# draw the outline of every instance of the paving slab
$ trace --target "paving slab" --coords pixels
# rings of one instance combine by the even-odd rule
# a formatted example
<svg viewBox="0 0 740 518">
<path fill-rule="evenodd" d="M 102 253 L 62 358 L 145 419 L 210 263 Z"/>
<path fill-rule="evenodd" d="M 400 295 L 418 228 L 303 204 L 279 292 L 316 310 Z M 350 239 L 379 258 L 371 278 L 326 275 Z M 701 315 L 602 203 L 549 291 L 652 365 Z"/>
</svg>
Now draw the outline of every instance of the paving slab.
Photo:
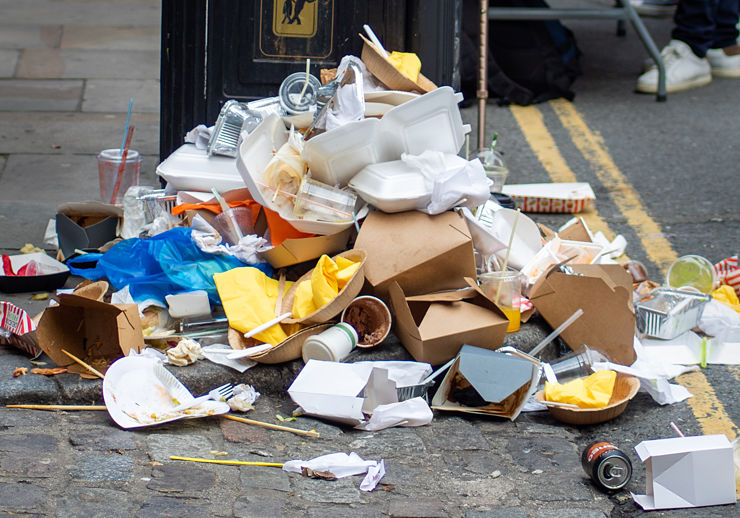
<svg viewBox="0 0 740 518">
<path fill-rule="evenodd" d="M 119 146 L 124 132 L 128 99 L 124 106 L 111 105 L 111 113 L 71 113 L 0 112 L 0 154 L 82 154 L 97 155 L 100 150 Z M 137 149 L 144 157 L 143 170 L 153 170 L 158 160 L 152 162 L 151 157 L 158 157 L 159 149 L 159 115 L 151 113 L 139 113 L 135 111 L 132 115 L 131 123 L 135 125 L 135 132 L 132 141 L 132 148 Z"/>
<path fill-rule="evenodd" d="M 51 48 L 58 47 L 61 31 L 61 25 L 39 25 L 36 23 L 30 23 L 28 19 L 20 23 L 8 23 L 5 19 L 0 24 L 0 49 L 7 49 Z M 5 1 L 0 5 L 5 5 Z"/>
<path fill-rule="evenodd" d="M 151 79 L 141 80 L 118 79 L 114 80 L 104 79 L 88 79 L 86 83 L 82 105 L 82 112 L 104 112 L 127 111 L 130 97 L 134 99 L 134 105 L 135 113 L 150 113 L 159 115 L 160 105 L 160 84 L 158 80 Z"/>
<path fill-rule="evenodd" d="M 79 25 L 90 24 L 95 25 L 104 20 L 115 20 L 116 25 L 127 26 L 159 26 L 161 22 L 161 9 L 160 2 L 149 0 L 79 0 L 75 1 L 63 0 L 24 0 L 20 2 L 13 0 L 0 0 L 0 7 L 4 23 L 27 23 L 31 19 L 37 24 L 45 25 L 62 24 L 74 24 Z"/>
<path fill-rule="evenodd" d="M 110 25 L 116 23 L 116 19 L 106 19 L 110 23 L 93 26 L 87 25 L 64 25 L 59 48 L 64 49 L 144 50 L 148 51 L 159 48 L 160 42 L 160 29 L 156 26 L 141 27 L 137 26 L 120 27 Z"/>
<path fill-rule="evenodd" d="M 0 180 L 0 201 L 20 201 L 27 199 L 35 204 L 48 204 L 55 209 L 58 204 L 99 198 L 100 192 L 96 157 L 91 155 L 40 155 L 14 154 L 9 157 L 3 176 Z M 43 178 L 44 182 L 39 182 L 39 178 Z"/>
<path fill-rule="evenodd" d="M 26 49 L 21 56 L 17 68 L 16 77 L 21 78 L 44 79 L 71 78 L 114 78 L 129 79 L 133 78 L 148 79 L 158 76 L 159 68 L 159 51 L 125 50 L 68 50 L 46 49 Z"/>
<path fill-rule="evenodd" d="M 102 488 L 72 487 L 57 503 L 57 516 L 83 516 L 87 518 L 123 518 L 131 516 L 134 506 L 131 501 L 131 496 L 126 491 Z"/>
<path fill-rule="evenodd" d="M 0 50 L 0 78 L 10 78 L 14 76 L 19 59 L 19 51 L 15 50 Z"/>
<path fill-rule="evenodd" d="M 39 111 L 43 112 L 54 111 L 72 112 L 78 110 L 82 98 L 83 80 L 47 80 L 43 81 L 31 80 L 12 80 L 0 81 L 0 111 Z"/>
</svg>

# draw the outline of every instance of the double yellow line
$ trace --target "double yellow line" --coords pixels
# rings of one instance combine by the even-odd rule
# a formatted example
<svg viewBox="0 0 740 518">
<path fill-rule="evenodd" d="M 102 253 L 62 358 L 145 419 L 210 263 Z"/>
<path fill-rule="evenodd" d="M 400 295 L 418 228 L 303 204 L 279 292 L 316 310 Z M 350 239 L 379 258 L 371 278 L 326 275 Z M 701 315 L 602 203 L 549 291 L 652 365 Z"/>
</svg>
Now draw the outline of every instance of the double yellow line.
<svg viewBox="0 0 740 518">
<path fill-rule="evenodd" d="M 678 256 L 667 239 L 663 235 L 660 225 L 652 219 L 635 189 L 614 162 L 602 137 L 588 127 L 583 118 L 572 103 L 559 99 L 549 103 L 573 142 L 630 226 L 636 233 L 649 259 L 664 272 Z M 576 176 L 563 157 L 545 124 L 543 114 L 537 106 L 520 107 L 512 106 L 511 111 L 533 152 L 555 182 L 576 182 Z M 704 434 L 724 434 L 730 439 L 736 438 L 737 429 L 703 372 L 695 371 L 681 376 L 676 380 L 687 388 L 694 396 L 687 400 Z M 595 231 L 602 230 L 610 239 L 614 234 L 595 210 L 583 215 L 589 227 Z"/>
</svg>

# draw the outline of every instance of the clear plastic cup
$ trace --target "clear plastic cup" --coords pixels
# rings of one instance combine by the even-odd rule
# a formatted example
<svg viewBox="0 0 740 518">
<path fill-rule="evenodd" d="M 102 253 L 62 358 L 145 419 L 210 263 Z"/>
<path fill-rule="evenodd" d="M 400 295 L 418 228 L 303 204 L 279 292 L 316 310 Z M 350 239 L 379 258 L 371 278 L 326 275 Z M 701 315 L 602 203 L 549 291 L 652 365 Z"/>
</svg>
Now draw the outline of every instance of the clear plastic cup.
<svg viewBox="0 0 740 518">
<path fill-rule="evenodd" d="M 478 276 L 481 290 L 497 305 L 506 316 L 509 322 L 506 332 L 513 332 L 519 330 L 520 326 L 521 284 L 522 275 L 518 272 L 510 271 L 499 271 L 485 273 Z"/>
<path fill-rule="evenodd" d="M 572 352 L 565 355 L 550 363 L 554 373 L 561 383 L 567 380 L 577 378 L 588 376 L 592 373 L 592 365 L 597 362 L 610 361 L 607 357 L 597 351 L 585 347 L 582 352 Z"/>
<path fill-rule="evenodd" d="M 98 156 L 98 168 L 101 200 L 106 203 L 117 205 L 121 205 L 125 192 L 132 186 L 139 184 L 139 178 L 141 169 L 142 159 L 138 151 L 131 149 L 128 151 L 124 167 L 119 178 L 119 170 L 121 163 L 121 149 L 107 149 L 100 152 Z"/>
<path fill-rule="evenodd" d="M 293 115 L 299 114 L 316 108 L 318 97 L 318 92 L 321 85 L 320 81 L 313 75 L 308 74 L 308 84 L 306 84 L 306 74 L 303 72 L 297 72 L 286 77 L 279 88 L 279 97 L 281 106 L 288 114 Z"/>
<path fill-rule="evenodd" d="M 354 217 L 354 210 L 357 196 L 350 192 L 304 177 L 295 198 L 293 215 L 298 218 L 322 221 L 352 221 Z"/>
<path fill-rule="evenodd" d="M 489 188 L 490 193 L 500 193 L 504 187 L 509 170 L 504 163 L 503 158 L 498 151 L 487 149 L 478 152 L 477 156 L 482 164 L 487 176 L 492 182 Z"/>
</svg>

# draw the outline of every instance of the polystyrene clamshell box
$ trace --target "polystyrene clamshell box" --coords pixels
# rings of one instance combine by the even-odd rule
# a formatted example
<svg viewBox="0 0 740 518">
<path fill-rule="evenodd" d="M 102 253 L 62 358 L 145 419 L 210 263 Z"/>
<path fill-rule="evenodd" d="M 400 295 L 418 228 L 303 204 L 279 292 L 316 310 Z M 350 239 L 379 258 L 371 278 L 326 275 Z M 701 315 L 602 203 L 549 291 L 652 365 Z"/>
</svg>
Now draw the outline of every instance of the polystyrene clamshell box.
<svg viewBox="0 0 740 518">
<path fill-rule="evenodd" d="M 244 181 L 236 168 L 236 162 L 234 158 L 213 155 L 209 156 L 205 149 L 197 149 L 194 144 L 184 144 L 157 166 L 156 173 L 167 181 L 172 188 L 179 191 L 193 191 L 210 192 L 212 187 L 221 192 L 245 187 Z"/>
</svg>

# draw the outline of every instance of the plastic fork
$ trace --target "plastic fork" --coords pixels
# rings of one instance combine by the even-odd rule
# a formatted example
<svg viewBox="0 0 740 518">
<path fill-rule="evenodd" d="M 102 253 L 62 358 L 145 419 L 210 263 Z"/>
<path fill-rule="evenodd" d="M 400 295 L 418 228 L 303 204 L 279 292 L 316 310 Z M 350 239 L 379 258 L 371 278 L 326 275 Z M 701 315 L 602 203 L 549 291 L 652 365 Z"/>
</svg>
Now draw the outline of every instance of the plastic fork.
<svg viewBox="0 0 740 518">
<path fill-rule="evenodd" d="M 191 401 L 177 406 L 172 411 L 176 412 L 188 409 L 198 405 L 203 402 L 209 400 L 219 401 L 227 399 L 233 395 L 234 387 L 231 383 L 229 383 L 213 389 L 207 394 L 195 398 Z"/>
</svg>

